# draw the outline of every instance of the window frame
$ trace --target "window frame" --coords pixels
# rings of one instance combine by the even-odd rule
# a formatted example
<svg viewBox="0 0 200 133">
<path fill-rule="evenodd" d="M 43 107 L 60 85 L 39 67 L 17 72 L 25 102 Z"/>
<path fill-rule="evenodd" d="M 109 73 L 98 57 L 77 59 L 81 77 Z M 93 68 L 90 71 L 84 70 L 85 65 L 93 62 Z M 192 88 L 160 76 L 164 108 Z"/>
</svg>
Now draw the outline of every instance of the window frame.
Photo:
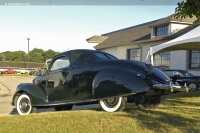
<svg viewBox="0 0 200 133">
<path fill-rule="evenodd" d="M 159 67 L 157 68 L 162 67 L 166 67 L 164 69 L 171 67 L 170 66 L 170 52 L 161 52 L 163 53 L 155 54 L 153 57 L 154 66 Z M 167 57 L 166 58 L 166 59 L 163 58 Z M 162 57 L 163 56 L 165 57 Z"/>
<path fill-rule="evenodd" d="M 165 36 L 169 35 L 169 25 L 164 25 L 160 26 L 154 27 L 154 36 Z"/>
<path fill-rule="evenodd" d="M 141 61 L 142 51 L 141 50 L 143 49 L 139 48 L 130 48 L 132 49 L 127 49 L 127 58 L 128 60 Z M 136 51 L 136 55 L 130 56 L 134 53 L 131 54 L 131 50 L 132 50 Z M 137 55 L 138 54 L 140 55 Z"/>
<path fill-rule="evenodd" d="M 190 50 L 189 53 L 189 69 L 199 70 L 200 68 L 200 50 Z M 196 67 L 195 67 L 191 65 L 196 65 Z"/>
<path fill-rule="evenodd" d="M 51 72 L 61 70 L 69 67 L 70 65 L 71 64 L 68 56 L 59 56 L 61 57 L 57 57 L 56 60 L 55 58 L 51 65 L 49 69 L 50 72 L 51 70 Z M 53 71 L 52 69 L 54 65 L 54 63 L 60 59 L 62 59 L 62 58 L 66 58 L 67 61 L 68 59 L 69 65 L 67 65 L 63 67 L 58 67 L 57 69 L 53 69 Z M 63 61 L 65 59 L 61 60 Z"/>
</svg>

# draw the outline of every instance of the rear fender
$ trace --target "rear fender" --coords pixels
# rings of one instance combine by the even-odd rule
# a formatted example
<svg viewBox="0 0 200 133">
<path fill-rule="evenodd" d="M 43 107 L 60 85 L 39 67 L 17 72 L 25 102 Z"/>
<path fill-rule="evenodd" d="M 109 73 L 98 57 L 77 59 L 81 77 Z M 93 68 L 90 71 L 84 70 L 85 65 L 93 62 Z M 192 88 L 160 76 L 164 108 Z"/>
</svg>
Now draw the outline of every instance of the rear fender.
<svg viewBox="0 0 200 133">
<path fill-rule="evenodd" d="M 136 71 L 133 69 L 115 68 L 108 68 L 110 69 L 106 69 L 98 73 L 95 77 L 93 81 L 93 93 L 94 97 L 98 99 L 102 98 L 119 96 L 124 95 L 129 95 L 147 91 L 151 89 L 151 85 L 146 82 L 145 75 L 140 72 Z"/>
<path fill-rule="evenodd" d="M 45 89 L 41 86 L 36 85 L 29 83 L 24 83 L 19 85 L 18 85 L 17 89 L 13 97 L 12 104 L 13 105 L 17 104 L 16 103 L 17 98 L 16 100 L 16 98 L 20 95 L 19 94 L 23 93 L 27 93 L 29 95 L 33 106 L 39 103 L 43 103 L 48 101 L 47 95 Z"/>
</svg>

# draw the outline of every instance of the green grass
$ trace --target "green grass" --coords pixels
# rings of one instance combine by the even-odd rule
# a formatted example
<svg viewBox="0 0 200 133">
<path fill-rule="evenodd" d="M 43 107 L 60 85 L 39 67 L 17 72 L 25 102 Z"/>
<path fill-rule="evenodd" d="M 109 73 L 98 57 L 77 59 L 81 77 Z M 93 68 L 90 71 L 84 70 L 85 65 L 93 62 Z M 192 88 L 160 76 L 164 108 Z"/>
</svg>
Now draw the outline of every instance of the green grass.
<svg viewBox="0 0 200 133">
<path fill-rule="evenodd" d="M 0 133 L 6 132 L 4 133 L 17 132 L 15 133 L 40 132 L 42 133 L 47 132 L 56 132 L 71 133 L 76 132 L 85 133 L 108 133 L 112 132 L 117 133 L 156 133 L 196 133 L 200 132 L 200 91 L 193 91 L 195 92 L 183 93 L 178 93 L 162 97 L 162 101 L 158 109 L 152 110 L 148 110 L 144 111 L 138 110 L 136 106 L 132 104 L 128 104 L 126 109 L 122 112 L 109 113 L 99 110 L 88 110 L 68 111 L 58 112 L 44 113 L 40 113 L 23 116 L 16 115 L 12 116 L 4 116 L 0 117 Z"/>
</svg>

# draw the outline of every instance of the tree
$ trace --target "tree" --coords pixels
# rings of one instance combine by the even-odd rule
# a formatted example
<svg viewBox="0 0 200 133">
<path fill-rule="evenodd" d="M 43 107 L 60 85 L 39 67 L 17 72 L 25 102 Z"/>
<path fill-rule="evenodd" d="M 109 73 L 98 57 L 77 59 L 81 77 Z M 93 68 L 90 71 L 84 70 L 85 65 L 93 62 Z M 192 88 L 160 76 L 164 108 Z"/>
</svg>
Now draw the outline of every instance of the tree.
<svg viewBox="0 0 200 133">
<path fill-rule="evenodd" d="M 46 51 L 45 51 L 42 49 L 34 48 L 33 50 L 29 52 L 29 55 L 23 51 L 8 51 L 0 53 L 0 61 L 4 61 L 7 60 L 5 61 L 21 62 L 28 62 L 26 61 L 30 62 L 43 63 L 48 59 L 51 59 L 56 55 L 60 53 L 61 52 L 57 52 L 50 49 Z"/>
<path fill-rule="evenodd" d="M 20 62 L 25 62 L 26 60 L 26 53 L 23 51 L 16 51 L 10 52 L 12 51 L 5 51 L 7 52 L 3 52 L 1 53 L 5 56 L 5 60 L 7 61 Z"/>
<path fill-rule="evenodd" d="M 187 17 L 192 18 L 192 17 L 196 17 L 195 23 L 200 22 L 200 0 L 185 0 L 187 1 L 178 2 L 177 6 L 175 10 L 175 17 L 178 18 L 182 19 Z"/>
<path fill-rule="evenodd" d="M 46 51 L 45 51 L 43 55 L 44 60 L 46 61 L 47 59 L 51 59 L 56 55 L 60 53 L 58 52 L 56 52 L 50 49 Z"/>
<path fill-rule="evenodd" d="M 29 52 L 29 62 L 33 62 L 42 63 L 44 62 L 43 56 L 44 50 L 36 48 L 33 49 L 33 50 Z"/>
</svg>

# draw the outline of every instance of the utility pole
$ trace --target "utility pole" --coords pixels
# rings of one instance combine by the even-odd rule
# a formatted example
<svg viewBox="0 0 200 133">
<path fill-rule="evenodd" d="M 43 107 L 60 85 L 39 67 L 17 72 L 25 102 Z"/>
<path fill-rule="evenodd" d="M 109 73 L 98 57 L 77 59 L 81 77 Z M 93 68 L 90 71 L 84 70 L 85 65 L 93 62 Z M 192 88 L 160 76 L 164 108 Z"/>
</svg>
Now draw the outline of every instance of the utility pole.
<svg viewBox="0 0 200 133">
<path fill-rule="evenodd" d="M 27 68 L 28 68 L 29 56 L 29 44 L 30 38 L 27 38 L 28 42 L 28 50 L 27 63 Z"/>
</svg>

